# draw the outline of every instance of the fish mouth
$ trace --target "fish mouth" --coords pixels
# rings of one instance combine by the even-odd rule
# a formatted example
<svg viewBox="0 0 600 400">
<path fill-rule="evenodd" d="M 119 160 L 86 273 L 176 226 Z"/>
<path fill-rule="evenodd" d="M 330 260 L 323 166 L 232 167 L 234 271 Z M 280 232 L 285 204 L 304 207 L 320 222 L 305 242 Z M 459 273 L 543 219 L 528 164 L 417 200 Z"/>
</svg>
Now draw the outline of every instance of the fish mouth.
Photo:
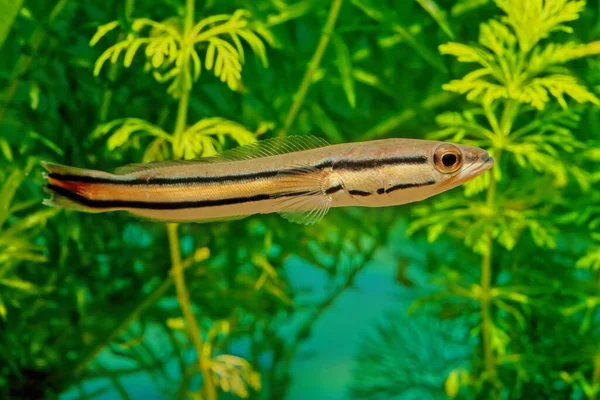
<svg viewBox="0 0 600 400">
<path fill-rule="evenodd" d="M 494 157 L 490 156 L 488 152 L 482 151 L 476 156 L 474 160 L 457 174 L 444 182 L 442 186 L 450 188 L 458 186 L 477 177 L 493 167 L 495 162 Z"/>
</svg>

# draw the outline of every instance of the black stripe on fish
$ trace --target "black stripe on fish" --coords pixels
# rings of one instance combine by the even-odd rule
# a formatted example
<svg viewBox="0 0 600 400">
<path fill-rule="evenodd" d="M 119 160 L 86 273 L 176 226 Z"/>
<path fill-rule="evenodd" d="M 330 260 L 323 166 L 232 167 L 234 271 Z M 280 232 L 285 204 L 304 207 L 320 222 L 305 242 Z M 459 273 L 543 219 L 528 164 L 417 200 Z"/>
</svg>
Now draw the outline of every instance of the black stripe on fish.
<svg viewBox="0 0 600 400">
<path fill-rule="evenodd" d="M 164 185 L 218 183 L 232 182 L 272 178 L 280 174 L 293 172 L 299 168 L 293 168 L 288 170 L 272 170 L 249 173 L 220 176 L 205 176 L 183 177 L 155 177 L 126 179 L 122 178 L 102 178 L 89 176 L 68 174 L 61 174 L 54 172 L 48 174 L 48 177 L 59 180 L 75 182 L 101 184 L 124 185 Z M 358 170 L 378 167 L 388 165 L 413 165 L 426 164 L 428 161 L 428 157 L 424 156 L 413 156 L 393 157 L 381 159 L 345 160 L 334 161 L 332 160 L 325 160 L 307 169 L 320 169 L 331 168 L 334 170 Z"/>
<path fill-rule="evenodd" d="M 373 193 L 370 192 L 358 190 L 349 190 L 349 194 L 356 196 L 369 196 Z"/>
<path fill-rule="evenodd" d="M 332 194 L 337 192 L 343 189 L 342 185 L 338 185 L 329 188 L 324 192 L 327 194 Z"/>
<path fill-rule="evenodd" d="M 334 169 L 351 170 L 357 170 L 381 167 L 381 166 L 398 165 L 418 165 L 427 164 L 429 160 L 426 155 L 420 155 L 416 156 L 404 156 L 374 159 L 352 160 L 341 160 L 334 164 Z"/>
<path fill-rule="evenodd" d="M 134 186 L 145 185 L 166 185 L 189 184 L 216 183 L 221 183 L 235 181 L 246 181 L 265 178 L 269 178 L 277 176 L 280 171 L 275 170 L 251 173 L 222 176 L 186 177 L 159 177 L 137 178 L 126 179 L 112 178 L 103 178 L 81 175 L 76 175 L 52 173 L 48 174 L 48 177 L 62 181 L 66 181 L 95 184 L 128 185 Z"/>
<path fill-rule="evenodd" d="M 435 184 L 436 182 L 435 180 L 431 180 L 429 181 L 418 183 L 408 183 L 398 184 L 393 186 L 386 189 L 385 188 L 385 193 L 388 193 L 399 190 L 413 188 L 431 185 Z M 378 189 L 378 193 L 382 193 L 384 192 L 379 192 L 383 190 L 384 189 Z"/>
<path fill-rule="evenodd" d="M 305 195 L 311 192 L 305 191 L 278 193 L 273 195 L 267 194 L 259 194 L 251 196 L 209 200 L 169 202 L 152 202 L 128 200 L 99 200 L 89 199 L 83 196 L 70 191 L 64 188 L 49 184 L 45 186 L 60 196 L 65 197 L 82 205 L 87 207 L 99 209 L 108 208 L 133 208 L 138 209 L 169 210 L 234 205 L 243 203 L 273 199 L 284 197 L 289 197 Z"/>
</svg>

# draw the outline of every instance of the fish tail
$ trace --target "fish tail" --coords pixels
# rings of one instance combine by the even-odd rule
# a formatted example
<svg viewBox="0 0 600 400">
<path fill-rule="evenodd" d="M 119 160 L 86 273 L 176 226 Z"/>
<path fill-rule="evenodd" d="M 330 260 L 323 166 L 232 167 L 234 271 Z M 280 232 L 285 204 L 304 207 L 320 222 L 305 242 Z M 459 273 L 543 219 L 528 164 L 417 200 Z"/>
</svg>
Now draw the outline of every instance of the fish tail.
<svg viewBox="0 0 600 400">
<path fill-rule="evenodd" d="M 63 192 L 58 188 L 49 184 L 45 188 L 46 193 L 50 194 L 49 198 L 44 199 L 42 203 L 47 206 L 72 210 L 83 212 L 94 213 L 102 212 L 107 210 L 99 209 L 90 206 L 86 206 L 83 202 L 74 199 L 66 193 L 71 193 L 69 192 Z"/>
<path fill-rule="evenodd" d="M 94 206 L 94 198 L 103 197 L 101 193 L 110 190 L 104 185 L 99 185 L 94 182 L 98 179 L 110 179 L 113 175 L 105 172 L 62 165 L 44 161 L 40 164 L 49 172 L 43 175 L 47 182 L 44 189 L 46 193 L 50 194 L 50 198 L 44 199 L 43 204 L 51 207 L 55 207 L 85 212 L 94 213 L 110 211 L 115 209 Z"/>
</svg>

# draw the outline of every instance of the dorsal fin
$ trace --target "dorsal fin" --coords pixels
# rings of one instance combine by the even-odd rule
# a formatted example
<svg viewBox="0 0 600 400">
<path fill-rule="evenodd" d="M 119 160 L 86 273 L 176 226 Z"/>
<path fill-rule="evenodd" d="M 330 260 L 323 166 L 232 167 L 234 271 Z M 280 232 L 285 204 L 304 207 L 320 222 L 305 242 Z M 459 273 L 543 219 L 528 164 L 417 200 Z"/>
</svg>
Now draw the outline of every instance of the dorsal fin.
<svg viewBox="0 0 600 400">
<path fill-rule="evenodd" d="M 119 175 L 178 165 L 187 165 L 199 163 L 215 163 L 228 162 L 273 156 L 323 147 L 330 145 L 326 140 L 315 136 L 301 135 L 278 138 L 272 138 L 259 141 L 246 145 L 234 148 L 213 156 L 188 160 L 176 160 L 145 163 L 140 163 L 130 164 L 119 168 L 114 172 Z"/>
<path fill-rule="evenodd" d="M 271 138 L 231 149 L 212 157 L 206 158 L 211 162 L 238 161 L 236 160 L 259 158 L 290 153 L 318 148 L 330 145 L 326 140 L 319 137 L 302 135 L 277 138 Z"/>
</svg>

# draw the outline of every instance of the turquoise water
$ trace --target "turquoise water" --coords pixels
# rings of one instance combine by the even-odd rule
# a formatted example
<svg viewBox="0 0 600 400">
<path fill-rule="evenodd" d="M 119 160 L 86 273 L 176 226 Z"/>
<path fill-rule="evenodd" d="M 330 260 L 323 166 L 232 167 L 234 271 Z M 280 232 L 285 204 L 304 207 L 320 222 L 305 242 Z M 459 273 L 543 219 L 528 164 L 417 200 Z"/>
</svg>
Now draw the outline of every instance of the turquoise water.
<svg viewBox="0 0 600 400">
<path fill-rule="evenodd" d="M 411 253 L 411 248 L 402 246 L 402 241 L 393 240 L 394 248 L 385 248 L 377 253 L 373 260 L 356 278 L 355 287 L 347 290 L 326 310 L 315 324 L 310 338 L 303 342 L 292 365 L 292 382 L 288 392 L 287 400 L 315 399 L 326 400 L 342 400 L 348 398 L 346 391 L 350 381 L 354 355 L 361 340 L 382 317 L 385 312 L 403 309 L 414 295 L 413 291 L 398 285 L 395 281 L 396 269 L 393 254 L 398 252 Z M 306 264 L 302 260 L 291 258 L 285 266 L 291 284 L 298 288 L 309 288 L 313 290 L 309 297 L 323 297 L 329 290 L 325 286 L 329 278 L 321 271 Z M 161 399 L 163 394 L 152 381 L 149 374 L 143 373 L 121 379 L 121 383 L 133 399 Z M 133 363 L 117 358 L 106 351 L 97 359 L 102 365 L 110 365 L 111 369 L 122 367 L 135 367 Z M 145 337 L 147 342 L 158 348 L 163 344 L 161 337 L 149 329 Z M 89 392 L 107 387 L 106 381 L 97 380 L 85 383 L 85 390 Z M 179 371 L 178 366 L 173 362 L 165 366 L 171 377 L 177 378 Z M 118 394 L 111 389 L 96 398 L 105 400 L 118 398 Z M 79 388 L 62 397 L 70 400 L 79 394 Z M 194 353 L 190 353 L 187 361 L 193 362 Z M 242 355 L 244 350 L 242 345 L 239 350 Z M 283 327 L 283 331 L 292 327 Z M 303 314 L 297 315 L 301 319 Z"/>
</svg>

